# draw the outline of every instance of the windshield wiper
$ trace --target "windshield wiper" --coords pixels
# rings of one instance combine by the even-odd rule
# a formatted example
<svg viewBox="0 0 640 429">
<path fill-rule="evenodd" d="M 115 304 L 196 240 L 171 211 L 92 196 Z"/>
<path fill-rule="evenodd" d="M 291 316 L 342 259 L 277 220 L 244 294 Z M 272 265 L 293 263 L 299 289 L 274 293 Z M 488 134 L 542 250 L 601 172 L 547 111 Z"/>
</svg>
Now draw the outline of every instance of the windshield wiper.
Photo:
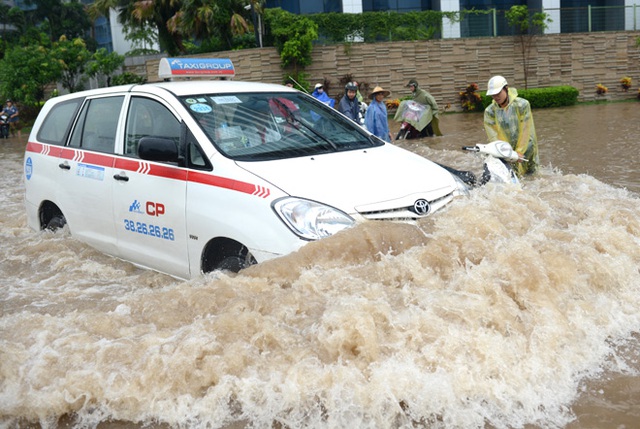
<svg viewBox="0 0 640 429">
<path fill-rule="evenodd" d="M 333 149 L 337 151 L 338 147 L 331 141 L 325 137 L 320 133 L 305 123 L 302 119 L 298 119 L 293 111 L 286 105 L 282 101 L 277 98 L 272 98 L 274 102 L 284 115 L 287 122 L 289 124 L 298 130 L 300 130 L 299 125 L 303 126 L 307 130 L 309 131 L 321 140 L 330 145 Z"/>
</svg>

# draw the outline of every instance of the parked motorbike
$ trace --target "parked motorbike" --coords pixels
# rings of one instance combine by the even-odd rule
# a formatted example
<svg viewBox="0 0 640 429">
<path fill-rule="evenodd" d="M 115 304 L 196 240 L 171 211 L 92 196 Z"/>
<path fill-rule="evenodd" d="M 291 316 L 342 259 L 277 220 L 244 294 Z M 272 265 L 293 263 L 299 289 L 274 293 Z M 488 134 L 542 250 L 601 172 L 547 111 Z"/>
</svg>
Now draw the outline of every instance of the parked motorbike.
<svg viewBox="0 0 640 429">
<path fill-rule="evenodd" d="M 10 125 L 8 121 L 8 116 L 3 114 L 4 115 L 0 115 L 0 138 L 9 138 L 10 132 Z"/>
<path fill-rule="evenodd" d="M 408 122 L 402 122 L 400 129 L 396 136 L 396 140 L 407 139 L 415 139 L 434 136 L 434 134 L 430 124 L 421 130 L 417 129 Z"/>
<path fill-rule="evenodd" d="M 365 123 L 365 117 L 368 106 L 365 102 L 360 102 L 360 108 L 358 114 L 358 119 L 357 123 L 361 126 L 365 128 L 366 128 Z"/>
<path fill-rule="evenodd" d="M 520 181 L 512 166 L 513 163 L 521 161 L 528 161 L 514 150 L 508 142 L 498 140 L 485 144 L 477 144 L 473 146 L 465 146 L 461 148 L 463 150 L 480 154 L 483 158 L 483 173 L 478 179 L 473 172 L 469 171 L 457 170 L 447 166 L 441 165 L 446 169 L 459 178 L 471 188 L 478 187 L 490 182 L 497 183 L 510 183 L 519 185 Z"/>
</svg>

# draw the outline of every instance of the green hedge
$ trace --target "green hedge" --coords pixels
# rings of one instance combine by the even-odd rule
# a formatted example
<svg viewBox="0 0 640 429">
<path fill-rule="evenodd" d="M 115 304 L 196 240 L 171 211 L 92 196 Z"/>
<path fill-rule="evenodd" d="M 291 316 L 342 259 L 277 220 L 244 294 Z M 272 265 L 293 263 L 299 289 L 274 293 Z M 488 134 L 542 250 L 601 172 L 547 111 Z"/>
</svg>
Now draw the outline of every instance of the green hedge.
<svg viewBox="0 0 640 429">
<path fill-rule="evenodd" d="M 457 16 L 450 13 L 428 10 L 430 11 L 400 13 L 394 12 L 365 12 L 356 14 L 342 13 L 325 13 L 308 15 L 308 17 L 318 25 L 319 39 L 313 42 L 327 44 L 344 43 L 355 38 L 359 38 L 368 43 L 379 41 L 400 40 L 428 40 L 433 39 L 435 34 L 441 31 L 443 17 L 447 16 L 453 19 Z"/>
<path fill-rule="evenodd" d="M 571 86 L 554 86 L 554 87 L 523 89 L 518 89 L 518 96 L 529 101 L 532 108 L 542 108 L 568 106 L 576 104 L 579 91 L 575 88 Z M 492 98 L 483 91 L 482 96 L 483 105 L 485 109 L 492 102 Z"/>
</svg>

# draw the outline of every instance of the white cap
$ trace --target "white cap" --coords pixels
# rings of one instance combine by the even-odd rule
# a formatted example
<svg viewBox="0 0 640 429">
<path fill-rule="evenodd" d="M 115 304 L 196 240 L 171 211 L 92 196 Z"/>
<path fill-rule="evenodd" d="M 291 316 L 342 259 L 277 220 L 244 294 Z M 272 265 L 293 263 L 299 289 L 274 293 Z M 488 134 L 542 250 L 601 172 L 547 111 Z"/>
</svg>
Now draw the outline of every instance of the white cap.
<svg viewBox="0 0 640 429">
<path fill-rule="evenodd" d="M 318 82 L 315 86 L 315 90 L 316 89 L 323 87 L 323 84 L 319 83 Z"/>
<path fill-rule="evenodd" d="M 508 85 L 507 80 L 502 76 L 498 75 L 491 78 L 488 83 L 486 95 L 490 96 L 498 94 L 504 86 Z"/>
</svg>

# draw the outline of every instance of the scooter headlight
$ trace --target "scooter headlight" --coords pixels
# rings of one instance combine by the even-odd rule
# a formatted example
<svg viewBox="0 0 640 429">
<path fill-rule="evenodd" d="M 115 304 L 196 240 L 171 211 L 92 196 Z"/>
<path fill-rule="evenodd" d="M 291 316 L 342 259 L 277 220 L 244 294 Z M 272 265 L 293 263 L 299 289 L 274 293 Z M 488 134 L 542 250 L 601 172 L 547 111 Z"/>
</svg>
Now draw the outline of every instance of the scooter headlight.
<svg viewBox="0 0 640 429">
<path fill-rule="evenodd" d="M 506 142 L 502 141 L 495 145 L 496 149 L 501 156 L 501 157 L 510 161 L 514 162 L 518 160 L 518 155 L 516 151 L 514 151 L 510 144 Z"/>
<path fill-rule="evenodd" d="M 314 201 L 297 198 L 287 197 L 273 202 L 273 209 L 283 221 L 295 234 L 304 239 L 309 240 L 316 240 L 330 236 L 340 231 L 350 227 L 355 223 L 354 219 L 345 213 L 337 209 Z"/>
</svg>

